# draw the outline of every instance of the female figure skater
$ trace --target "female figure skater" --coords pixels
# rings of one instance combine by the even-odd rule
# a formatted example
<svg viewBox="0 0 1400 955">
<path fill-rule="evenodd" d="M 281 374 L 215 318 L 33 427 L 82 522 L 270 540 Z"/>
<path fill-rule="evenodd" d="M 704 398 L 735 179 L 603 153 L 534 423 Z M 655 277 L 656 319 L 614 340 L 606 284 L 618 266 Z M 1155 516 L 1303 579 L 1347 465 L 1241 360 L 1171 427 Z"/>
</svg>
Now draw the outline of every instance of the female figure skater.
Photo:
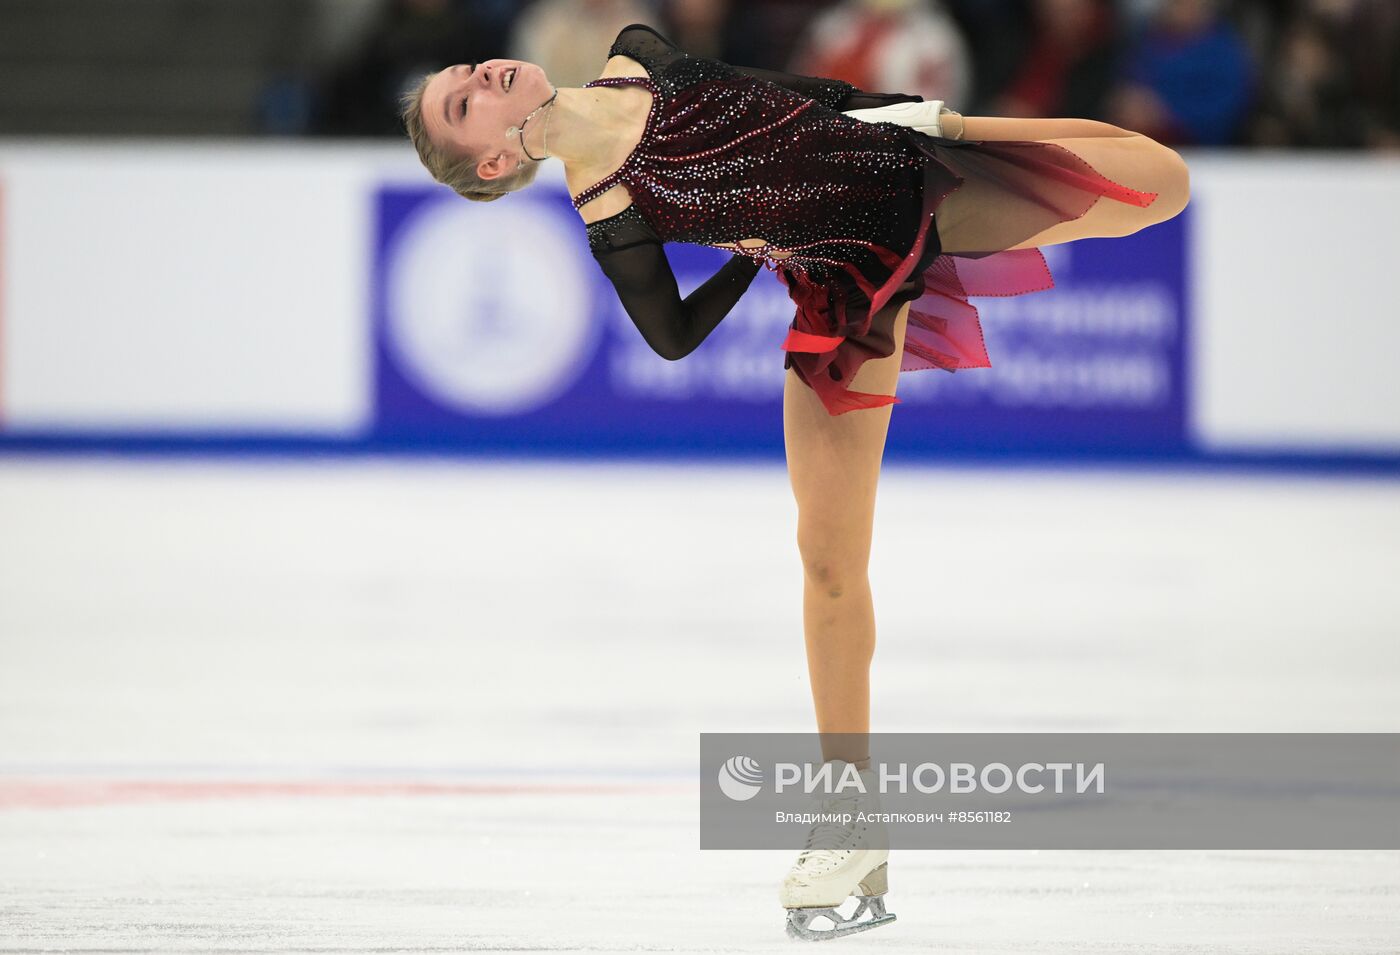
<svg viewBox="0 0 1400 955">
<path fill-rule="evenodd" d="M 807 659 L 823 756 L 841 773 L 850 764 L 869 782 L 869 669 L 876 639 L 868 569 L 878 474 L 900 371 L 989 367 L 972 295 L 1016 295 L 1053 286 L 1039 247 L 1089 237 L 1124 236 L 1178 214 L 1188 201 L 1188 170 L 1176 152 L 1140 134 L 1091 120 L 966 117 L 914 95 L 866 93 L 844 82 L 741 67 L 684 53 L 650 27 L 634 23 L 617 34 L 600 78 L 580 88 L 555 89 L 535 64 L 505 60 L 453 66 L 428 76 L 404 98 L 403 119 L 420 157 L 433 176 L 470 200 L 493 201 L 531 182 L 544 158 L 560 158 L 594 256 L 643 336 L 656 352 L 675 361 L 695 349 L 736 303 L 762 265 L 777 273 L 798 308 L 785 340 L 784 432 L 787 462 L 798 509 L 797 543 L 804 568 L 804 625 Z M 814 939 L 858 931 L 893 920 L 883 909 L 888 851 L 881 832 L 816 826 L 780 889 L 791 935 Z M 731 249 L 733 258 L 683 300 L 662 249 L 664 242 L 687 242 Z M 855 914 L 843 918 L 834 909 L 852 894 L 861 899 Z M 818 915 L 831 920 L 829 930 L 812 926 Z"/>
</svg>

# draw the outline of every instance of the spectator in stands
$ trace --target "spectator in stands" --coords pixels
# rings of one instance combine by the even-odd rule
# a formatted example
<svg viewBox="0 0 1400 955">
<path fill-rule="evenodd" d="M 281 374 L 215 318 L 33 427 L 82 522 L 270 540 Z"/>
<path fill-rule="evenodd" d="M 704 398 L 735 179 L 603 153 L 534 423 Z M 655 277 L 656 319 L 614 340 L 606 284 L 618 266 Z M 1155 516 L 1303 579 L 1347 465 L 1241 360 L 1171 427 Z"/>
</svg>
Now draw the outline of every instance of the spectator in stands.
<svg viewBox="0 0 1400 955">
<path fill-rule="evenodd" d="M 404 90 L 424 74 L 458 62 L 468 62 L 499 56 L 505 40 L 500 31 L 470 12 L 470 7 L 450 0 L 390 0 L 370 25 L 359 45 L 321 80 L 315 130 L 323 134 L 362 136 L 402 136 L 397 101 Z"/>
<path fill-rule="evenodd" d="M 1352 94 L 1349 72 L 1337 46 L 1339 38 L 1335 26 L 1306 11 L 1283 27 L 1266 70 L 1258 109 L 1251 126 L 1250 141 L 1257 145 L 1332 148 L 1360 145 L 1362 131 L 1358 123 L 1359 111 Z"/>
<path fill-rule="evenodd" d="M 1018 69 L 1033 39 L 1031 19 L 1027 5 L 1030 0 L 944 0 L 967 45 L 971 70 L 971 96 L 962 111 L 968 115 L 993 115 L 997 108 L 997 96 L 1007 85 Z"/>
<path fill-rule="evenodd" d="M 621 29 L 633 22 L 650 23 L 655 20 L 652 5 L 641 0 L 536 0 L 515 22 L 507 52 L 493 51 L 484 58 L 502 57 L 540 64 L 556 87 L 581 87 L 600 75 L 606 60 L 606 52 Z"/>
<path fill-rule="evenodd" d="M 1032 6 L 1034 30 L 1028 50 L 1008 84 L 994 100 L 991 113 L 1011 117 L 1076 117 L 1100 119 L 1104 113 L 1106 99 L 1114 81 L 1117 55 L 1114 11 L 1107 0 L 1035 0 Z"/>
<path fill-rule="evenodd" d="M 915 93 L 988 114 L 1016 117 L 1072 116 L 1105 120 L 1171 145 L 1255 144 L 1288 147 L 1400 149 L 1400 0 L 822 0 L 413 0 L 356 0 L 356 4 L 379 11 L 371 19 L 345 16 L 345 0 L 319 0 L 339 20 L 366 20 L 368 27 L 345 26 L 340 33 L 359 41 L 318 58 L 309 42 L 294 82 L 272 76 L 261 102 L 261 129 L 285 133 L 302 132 L 310 100 L 313 132 L 347 135 L 400 135 L 396 104 L 405 82 L 445 65 L 508 56 L 542 64 L 560 85 L 582 86 L 600 73 L 608 46 L 623 25 L 656 22 L 688 52 L 736 63 L 841 78 L 868 90 Z M 318 76 L 308 98 L 303 75 Z"/>
<path fill-rule="evenodd" d="M 938 0 L 843 0 L 814 18 L 788 68 L 791 72 L 845 80 L 864 90 L 922 95 L 927 99 L 943 99 L 953 108 L 965 107 L 971 96 L 971 68 L 967 45 L 957 25 Z"/>
<path fill-rule="evenodd" d="M 666 0 L 661 7 L 661 20 L 665 27 L 663 32 L 678 46 L 690 54 L 731 61 L 725 32 L 731 5 L 729 0 Z M 740 64 L 760 67 L 764 64 Z"/>
<path fill-rule="evenodd" d="M 1393 0 L 1352 0 L 1348 5 L 1350 15 L 1342 44 L 1342 58 L 1350 65 L 1354 78 L 1352 88 L 1359 106 L 1357 121 L 1360 145 L 1392 151 L 1400 150 L 1400 4 Z"/>
<path fill-rule="evenodd" d="M 1326 49 L 1327 68 L 1317 69 L 1312 90 L 1299 90 L 1295 81 L 1290 88 L 1296 99 L 1310 101 L 1309 114 L 1328 114 L 1298 128 L 1292 125 L 1283 140 L 1287 145 L 1400 149 L 1400 4 L 1394 0 L 1306 0 L 1272 65 L 1282 84 L 1297 59 L 1320 58 L 1322 49 Z"/>
<path fill-rule="evenodd" d="M 1237 30 L 1218 10 L 1218 0 L 1163 0 L 1146 30 L 1132 45 L 1127 56 L 1123 80 L 1109 98 L 1106 121 L 1170 145 L 1226 145 L 1239 142 L 1254 92 L 1253 69 L 1246 46 Z"/>
</svg>

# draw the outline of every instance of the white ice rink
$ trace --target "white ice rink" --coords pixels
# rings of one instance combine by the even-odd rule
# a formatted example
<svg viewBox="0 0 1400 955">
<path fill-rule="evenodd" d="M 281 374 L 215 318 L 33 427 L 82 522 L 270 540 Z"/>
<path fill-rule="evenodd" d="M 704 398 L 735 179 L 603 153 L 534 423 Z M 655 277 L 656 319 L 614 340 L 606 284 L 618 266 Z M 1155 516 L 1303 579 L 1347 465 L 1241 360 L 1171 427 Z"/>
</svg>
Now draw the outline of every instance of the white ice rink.
<svg viewBox="0 0 1400 955">
<path fill-rule="evenodd" d="M 139 952 L 790 951 L 776 889 L 794 853 L 698 851 L 696 765 L 700 731 L 810 731 L 793 503 L 782 467 L 625 466 L 382 460 L 224 462 L 0 457 L 0 952 Z M 874 729 L 886 731 L 1400 731 L 1400 481 L 1192 473 L 910 468 L 889 464 L 881 483 L 872 568 L 878 619 Z M 1199 953 L 1400 953 L 1400 851 L 901 851 L 890 861 L 892 926 L 831 944 L 841 951 Z"/>
</svg>

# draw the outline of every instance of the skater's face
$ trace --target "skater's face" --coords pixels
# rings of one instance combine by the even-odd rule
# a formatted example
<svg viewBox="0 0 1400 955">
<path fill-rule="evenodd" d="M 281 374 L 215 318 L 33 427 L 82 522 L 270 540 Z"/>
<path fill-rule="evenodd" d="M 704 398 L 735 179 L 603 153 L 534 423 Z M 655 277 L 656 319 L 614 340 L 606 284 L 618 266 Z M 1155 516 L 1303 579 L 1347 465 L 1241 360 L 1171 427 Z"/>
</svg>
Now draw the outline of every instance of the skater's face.
<svg viewBox="0 0 1400 955">
<path fill-rule="evenodd" d="M 422 104 L 423 122 L 429 138 L 441 148 L 462 158 L 479 157 L 477 172 L 482 179 L 489 180 L 515 171 L 522 159 L 529 161 L 522 151 L 519 132 L 507 137 L 507 129 L 521 126 L 527 116 L 543 104 L 554 92 L 542 68 L 534 64 L 516 60 L 493 59 L 479 63 L 453 65 L 433 75 L 424 89 Z M 536 149 L 534 123 L 533 118 L 526 130 L 532 150 Z M 509 90 L 504 82 L 513 69 Z"/>
</svg>

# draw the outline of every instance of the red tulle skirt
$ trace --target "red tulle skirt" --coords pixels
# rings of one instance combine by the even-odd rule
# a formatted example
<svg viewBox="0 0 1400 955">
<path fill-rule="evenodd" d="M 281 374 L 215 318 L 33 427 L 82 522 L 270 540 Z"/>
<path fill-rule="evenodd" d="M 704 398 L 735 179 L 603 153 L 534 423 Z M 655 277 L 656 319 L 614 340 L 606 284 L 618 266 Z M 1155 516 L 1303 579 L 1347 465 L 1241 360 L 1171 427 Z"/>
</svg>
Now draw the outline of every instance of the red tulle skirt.
<svg viewBox="0 0 1400 955">
<path fill-rule="evenodd" d="M 852 266 L 841 289 L 812 282 L 803 270 L 777 268 L 798 308 L 783 347 L 796 374 L 815 391 L 830 415 L 900 402 L 892 395 L 854 391 L 848 386 L 862 363 L 894 354 L 894 321 L 905 302 L 910 302 L 900 372 L 936 368 L 948 371 L 991 366 L 977 311 L 968 298 L 980 296 L 1011 296 L 1052 288 L 1054 281 L 1044 257 L 1037 248 L 1012 249 L 1053 225 L 1081 217 L 1102 197 L 1146 208 L 1157 196 L 1106 179 L 1070 150 L 1057 144 L 1028 141 L 977 141 L 941 139 L 909 129 L 910 142 L 925 155 L 921 222 L 911 248 L 904 254 L 876 245 L 873 250 L 884 267 L 875 279 Z"/>
</svg>

